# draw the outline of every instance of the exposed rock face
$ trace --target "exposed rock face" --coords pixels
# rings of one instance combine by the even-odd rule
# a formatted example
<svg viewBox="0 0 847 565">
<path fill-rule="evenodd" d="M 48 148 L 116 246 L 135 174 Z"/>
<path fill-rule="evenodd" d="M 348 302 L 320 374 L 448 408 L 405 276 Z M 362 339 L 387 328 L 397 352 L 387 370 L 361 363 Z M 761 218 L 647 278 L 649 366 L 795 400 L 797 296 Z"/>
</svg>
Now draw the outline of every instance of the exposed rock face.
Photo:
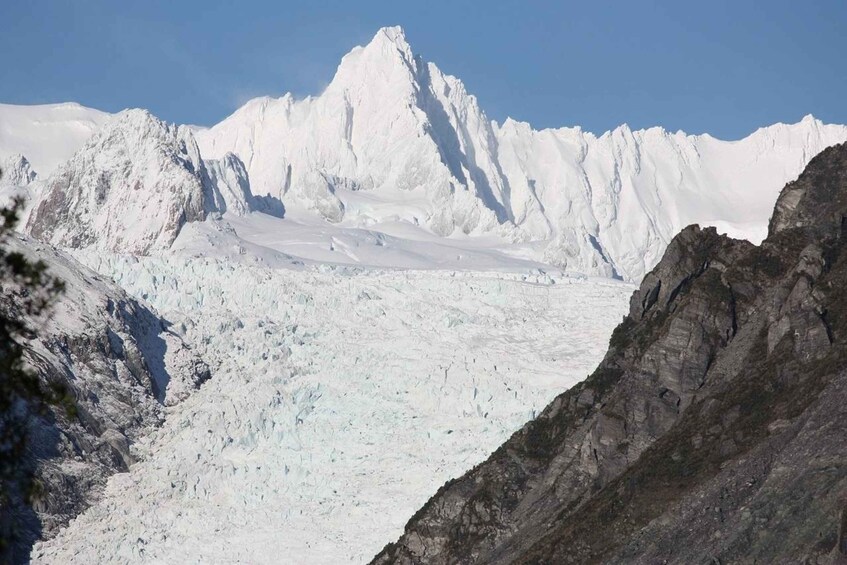
<svg viewBox="0 0 847 565">
<path fill-rule="evenodd" d="M 760 247 L 691 226 L 680 233 L 631 299 L 630 312 L 613 334 L 606 358 L 588 379 L 555 399 L 536 420 L 530 422 L 481 465 L 444 487 L 411 519 L 401 540 L 386 547 L 373 563 L 563 563 L 827 562 L 847 553 L 842 525 L 847 499 L 847 248 L 847 145 L 838 145 L 814 157 L 801 177 L 783 190 L 771 220 L 769 236 Z"/>
<path fill-rule="evenodd" d="M 185 223 L 204 219 L 207 210 L 215 206 L 207 201 L 208 187 L 203 185 L 207 176 L 195 141 L 187 127 L 167 125 L 144 110 L 127 110 L 117 115 L 70 159 L 48 178 L 27 224 L 27 229 L 34 237 L 58 246 L 77 248 L 92 247 L 109 251 L 142 254 L 169 248 Z"/>
<path fill-rule="evenodd" d="M 135 459 L 133 442 L 160 424 L 164 416 L 163 407 L 178 402 L 209 377 L 208 369 L 154 311 L 133 299 L 115 285 L 107 282 L 63 253 L 32 241 L 12 239 L 9 245 L 32 260 L 44 260 L 50 273 L 65 282 L 66 290 L 45 321 L 33 323 L 39 336 L 25 345 L 27 360 L 45 388 L 59 386 L 69 393 L 49 414 L 39 414 L 26 407 L 30 433 L 27 457 L 35 472 L 36 479 L 34 488 L 1 509 L 0 527 L 24 530 L 24 539 L 6 555 L 0 554 L 0 562 L 23 562 L 28 560 L 30 544 L 39 538 L 48 538 L 93 502 L 111 474 L 126 470 Z M 0 300 L 9 301 L 5 294 Z"/>
</svg>

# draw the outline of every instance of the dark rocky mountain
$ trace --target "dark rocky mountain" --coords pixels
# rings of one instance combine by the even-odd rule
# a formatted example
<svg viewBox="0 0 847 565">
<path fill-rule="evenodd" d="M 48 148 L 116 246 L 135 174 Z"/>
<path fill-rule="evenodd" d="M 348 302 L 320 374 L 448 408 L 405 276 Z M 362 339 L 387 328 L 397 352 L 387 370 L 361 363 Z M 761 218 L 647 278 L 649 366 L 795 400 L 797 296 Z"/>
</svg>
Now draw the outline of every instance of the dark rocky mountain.
<svg viewBox="0 0 847 565">
<path fill-rule="evenodd" d="M 164 406 L 177 403 L 209 377 L 209 369 L 151 308 L 132 298 L 113 283 L 109 283 L 61 251 L 16 235 L 3 242 L 10 251 L 20 252 L 31 261 L 44 261 L 48 274 L 65 282 L 65 289 L 47 318 L 27 324 L 37 330 L 23 346 L 27 364 L 45 390 L 63 390 L 63 399 L 46 412 L 24 403 L 17 408 L 28 429 L 28 440 L 22 455 L 35 478 L 24 492 L 14 492 L 9 500 L 0 500 L 0 538 L 14 543 L 0 548 L 0 563 L 28 562 L 30 547 L 37 539 L 48 538 L 97 499 L 110 474 L 127 470 L 137 457 L 133 444 L 164 420 Z M 0 306 L 6 311 L 15 311 L 14 295 L 7 290 L 0 297 Z"/>
<path fill-rule="evenodd" d="M 385 547 L 372 563 L 632 563 L 835 562 L 847 556 L 847 204 L 847 143 L 826 149 L 809 163 L 801 177 L 783 188 L 771 220 L 767 239 L 759 246 L 718 235 L 714 229 L 686 228 L 672 241 L 663 258 L 632 296 L 629 314 L 613 334 L 607 355 L 590 378 L 557 397 L 538 418 L 528 423 L 485 461 L 462 477 L 446 484 L 410 519 L 400 540 Z"/>
</svg>

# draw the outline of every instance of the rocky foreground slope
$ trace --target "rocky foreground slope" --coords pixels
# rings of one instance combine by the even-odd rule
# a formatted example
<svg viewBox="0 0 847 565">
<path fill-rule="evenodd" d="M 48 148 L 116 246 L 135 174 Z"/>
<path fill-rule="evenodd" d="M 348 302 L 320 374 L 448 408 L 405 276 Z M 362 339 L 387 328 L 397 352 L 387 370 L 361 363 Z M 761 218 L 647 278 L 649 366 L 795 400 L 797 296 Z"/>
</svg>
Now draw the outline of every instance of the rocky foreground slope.
<svg viewBox="0 0 847 565">
<path fill-rule="evenodd" d="M 178 403 L 210 376 L 206 366 L 154 311 L 61 252 L 30 240 L 13 238 L 3 243 L 10 251 L 19 252 L 32 261 L 44 261 L 49 274 L 65 282 L 65 290 L 46 319 L 29 324 L 38 330 L 24 345 L 27 364 L 37 376 L 43 389 L 63 391 L 63 398 L 47 414 L 28 406 L 20 406 L 30 434 L 24 455 L 36 477 L 26 492 L 12 493 L 12 499 L 0 501 L 0 539 L 13 545 L 0 547 L 0 563 L 26 562 L 33 541 L 50 537 L 98 498 L 107 478 L 115 472 L 126 471 L 135 460 L 132 443 L 163 422 L 165 406 Z M 0 299 L 3 310 L 14 309 L 14 297 L 6 290 Z"/>
<path fill-rule="evenodd" d="M 630 311 L 611 338 L 608 354 L 590 378 L 556 398 L 540 415 L 515 434 L 486 461 L 461 478 L 447 483 L 409 522 L 401 539 L 382 550 L 373 563 L 630 563 L 829 562 L 847 554 L 847 289 L 847 143 L 827 149 L 813 159 L 798 180 L 783 188 L 770 223 L 768 236 L 760 247 L 718 235 L 713 229 L 686 228 L 672 241 L 664 257 L 631 298 Z"/>
</svg>

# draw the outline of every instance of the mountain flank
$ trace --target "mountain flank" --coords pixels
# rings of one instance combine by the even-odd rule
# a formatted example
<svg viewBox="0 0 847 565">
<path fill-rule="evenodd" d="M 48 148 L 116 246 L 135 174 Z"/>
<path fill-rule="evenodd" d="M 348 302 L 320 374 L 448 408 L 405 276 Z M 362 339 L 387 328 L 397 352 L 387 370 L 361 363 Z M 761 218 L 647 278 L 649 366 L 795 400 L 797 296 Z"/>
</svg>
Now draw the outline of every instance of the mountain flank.
<svg viewBox="0 0 847 565">
<path fill-rule="evenodd" d="M 63 391 L 61 401 L 46 410 L 25 401 L 17 402 L 13 416 L 27 428 L 26 442 L 18 456 L 32 478 L 25 490 L 16 489 L 0 502 L 0 541 L 0 563 L 27 563 L 33 542 L 53 537 L 63 526 L 99 499 L 108 477 L 117 472 L 125 472 L 138 458 L 134 444 L 164 422 L 165 408 L 181 402 L 211 376 L 208 367 L 154 310 L 60 251 L 22 236 L 11 236 L 2 241 L 5 249 L 46 265 L 48 273 L 62 281 L 65 289 L 45 320 L 30 320 L 19 308 L 15 292 L 7 286 L 0 298 L 0 308 L 9 315 L 24 319 L 34 330 L 21 343 L 26 367 L 43 390 Z"/>
<path fill-rule="evenodd" d="M 631 300 L 629 313 L 612 335 L 606 357 L 588 379 L 556 398 L 538 418 L 528 423 L 474 470 L 447 484 L 409 520 L 402 538 L 386 547 L 372 563 L 629 563 L 834 562 L 847 554 L 844 525 L 847 514 L 847 220 L 847 144 L 830 147 L 814 158 L 800 177 L 783 188 L 761 247 L 691 225 L 674 238 L 658 266 L 646 276 Z"/>
</svg>

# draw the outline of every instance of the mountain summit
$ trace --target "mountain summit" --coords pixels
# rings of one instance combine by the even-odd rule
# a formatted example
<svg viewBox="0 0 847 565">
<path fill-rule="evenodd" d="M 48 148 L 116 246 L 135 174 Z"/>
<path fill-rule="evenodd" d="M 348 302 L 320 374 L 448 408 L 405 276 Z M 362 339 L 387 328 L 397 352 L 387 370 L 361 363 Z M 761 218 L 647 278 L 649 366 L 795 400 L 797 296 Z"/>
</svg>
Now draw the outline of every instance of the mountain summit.
<svg viewBox="0 0 847 565">
<path fill-rule="evenodd" d="M 199 220 L 205 218 L 206 206 L 203 183 L 203 167 L 198 148 L 187 128 L 165 124 L 144 110 L 127 110 L 117 115 L 66 163 L 47 179 L 43 194 L 34 207 L 26 228 L 35 237 L 55 245 L 76 248 L 96 246 L 101 249 L 147 255 L 152 250 L 168 248 L 185 222 Z"/>
<path fill-rule="evenodd" d="M 73 248 L 89 248 L 141 255 L 169 249 L 185 223 L 203 220 L 209 212 L 243 214 L 261 206 L 253 198 L 244 166 L 236 156 L 228 153 L 218 160 L 203 161 L 193 136 L 187 127 L 170 125 L 158 119 L 145 110 L 134 109 L 118 113 L 72 157 L 35 190 L 35 202 L 26 228 L 33 236 L 58 246 Z"/>
<path fill-rule="evenodd" d="M 292 95 L 252 100 L 218 125 L 196 134 L 203 157 L 216 159 L 231 151 L 244 162 L 254 194 L 278 197 L 288 210 L 312 212 L 343 226 L 368 228 L 399 221 L 422 226 L 438 236 L 487 235 L 517 246 L 516 252 L 573 271 L 638 280 L 655 265 L 671 238 L 684 226 L 697 221 L 757 241 L 763 239 L 768 215 L 777 195 L 774 188 L 796 177 L 811 157 L 829 145 L 847 140 L 846 127 L 825 125 L 809 116 L 798 124 L 767 127 L 736 143 L 655 128 L 636 132 L 625 126 L 599 136 L 574 128 L 534 130 L 527 124 L 508 119 L 502 126 L 490 120 L 462 83 L 414 53 L 400 27 L 381 28 L 366 46 L 355 48 L 343 58 L 332 81 L 321 95 L 296 101 Z"/>
<path fill-rule="evenodd" d="M 330 221 L 381 220 L 390 215 L 412 223 L 424 223 L 437 235 L 448 235 L 457 230 L 467 233 L 494 231 L 506 217 L 503 205 L 505 193 L 492 156 L 494 147 L 490 123 L 460 83 L 413 54 L 400 28 L 382 28 L 367 46 L 356 48 L 343 58 L 331 83 L 320 96 L 297 101 L 289 94 L 279 99 L 262 98 L 252 101 L 222 123 L 197 135 L 203 155 L 213 159 L 231 150 L 246 164 L 254 193 L 275 196 L 286 201 L 286 207 L 314 210 Z"/>
</svg>

